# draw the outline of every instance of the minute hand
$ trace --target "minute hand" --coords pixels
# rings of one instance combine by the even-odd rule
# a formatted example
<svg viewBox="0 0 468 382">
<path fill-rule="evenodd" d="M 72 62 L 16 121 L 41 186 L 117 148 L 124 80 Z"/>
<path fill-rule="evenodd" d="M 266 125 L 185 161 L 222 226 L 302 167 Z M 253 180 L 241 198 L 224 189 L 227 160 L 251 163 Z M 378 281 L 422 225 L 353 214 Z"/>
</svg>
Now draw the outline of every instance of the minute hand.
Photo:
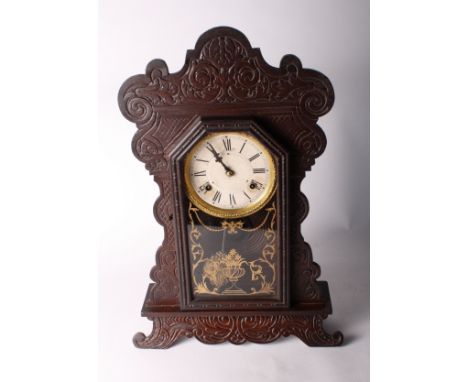
<svg viewBox="0 0 468 382">
<path fill-rule="evenodd" d="M 234 173 L 229 167 L 224 164 L 221 157 L 216 151 L 213 146 L 209 143 L 207 143 L 207 147 L 212 154 L 214 155 L 216 162 L 218 162 L 223 166 L 227 173 L 232 175 Z"/>
</svg>

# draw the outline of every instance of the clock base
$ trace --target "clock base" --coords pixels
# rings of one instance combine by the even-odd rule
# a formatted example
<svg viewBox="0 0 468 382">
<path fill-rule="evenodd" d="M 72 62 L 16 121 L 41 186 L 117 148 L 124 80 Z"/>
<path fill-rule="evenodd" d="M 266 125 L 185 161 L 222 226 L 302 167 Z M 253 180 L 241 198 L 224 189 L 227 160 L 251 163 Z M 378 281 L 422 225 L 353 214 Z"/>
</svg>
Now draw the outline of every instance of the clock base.
<svg viewBox="0 0 468 382">
<path fill-rule="evenodd" d="M 326 282 L 320 281 L 322 289 L 326 288 L 325 299 L 314 303 L 304 304 L 288 310 L 254 311 L 181 311 L 172 307 L 152 307 L 144 306 L 142 315 L 153 321 L 153 331 L 147 336 L 140 332 L 133 337 L 133 344 L 139 348 L 147 348 L 162 349 L 170 347 L 183 337 L 194 337 L 205 344 L 218 344 L 228 341 L 234 344 L 241 344 L 248 341 L 258 343 L 270 343 L 281 337 L 293 335 L 297 337 L 309 346 L 340 346 L 343 341 L 343 335 L 339 330 L 330 335 L 323 329 L 323 321 L 331 312 L 331 305 L 328 293 L 328 286 Z"/>
</svg>

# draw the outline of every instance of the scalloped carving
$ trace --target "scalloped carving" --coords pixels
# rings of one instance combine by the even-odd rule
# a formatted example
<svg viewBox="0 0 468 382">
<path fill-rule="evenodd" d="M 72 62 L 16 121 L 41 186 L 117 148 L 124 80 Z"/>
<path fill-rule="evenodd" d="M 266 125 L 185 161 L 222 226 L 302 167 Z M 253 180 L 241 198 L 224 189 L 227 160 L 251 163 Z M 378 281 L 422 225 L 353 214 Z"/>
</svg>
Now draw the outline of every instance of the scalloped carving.
<svg viewBox="0 0 468 382">
<path fill-rule="evenodd" d="M 326 139 L 324 133 L 316 123 L 318 117 L 328 112 L 332 107 L 334 100 L 333 88 L 328 78 L 319 72 L 309 69 L 303 69 L 300 60 L 292 55 L 284 56 L 278 69 L 265 63 L 259 49 L 253 49 L 243 34 L 231 28 L 216 28 L 207 32 L 200 37 L 194 51 L 188 51 L 185 66 L 178 72 L 170 75 L 166 63 L 158 58 L 149 63 L 145 74 L 132 77 L 123 84 L 119 93 L 119 106 L 124 116 L 142 129 L 147 130 L 169 106 L 175 112 L 178 108 L 201 107 L 209 113 L 215 108 L 233 105 L 240 107 L 246 107 L 253 111 L 257 108 L 270 107 L 277 112 L 279 110 L 292 112 L 294 123 L 288 137 L 297 152 L 301 152 L 302 167 L 307 170 L 326 147 Z M 134 150 L 137 157 L 146 163 L 145 153 L 158 153 L 158 145 L 150 139 L 139 149 Z M 153 167 L 147 165 L 149 170 L 153 172 Z"/>
<path fill-rule="evenodd" d="M 302 116 L 313 120 L 328 112 L 333 105 L 334 95 L 330 81 L 321 73 L 308 69 L 303 69 L 300 60 L 291 54 L 283 57 L 280 68 L 276 69 L 266 64 L 258 49 L 252 49 L 245 39 L 233 35 L 232 30 L 225 28 L 225 34 L 211 38 L 186 58 L 188 62 L 180 72 L 168 75 L 167 65 L 161 60 L 155 60 L 148 65 L 146 76 L 135 76 L 124 84 L 121 93 L 122 100 L 121 107 L 123 114 L 133 122 L 143 124 L 150 120 L 154 112 L 163 106 L 179 106 L 212 103 L 230 104 L 243 103 L 298 107 Z"/>
<path fill-rule="evenodd" d="M 342 332 L 336 332 L 331 335 L 325 332 L 323 328 L 323 319 L 328 317 L 322 313 L 298 315 L 294 314 L 256 314 L 252 315 L 240 313 L 236 315 L 213 316 L 200 314 L 194 315 L 173 315 L 152 317 L 153 329 L 150 335 L 146 336 L 141 332 L 136 334 L 133 339 L 134 345 L 139 348 L 165 349 L 171 346 L 183 337 L 194 337 L 206 344 L 218 344 L 228 341 L 234 344 L 241 344 L 248 341 L 256 343 L 270 343 L 281 337 L 293 335 L 297 337 L 309 346 L 336 346 L 341 344 L 343 340 Z"/>
</svg>

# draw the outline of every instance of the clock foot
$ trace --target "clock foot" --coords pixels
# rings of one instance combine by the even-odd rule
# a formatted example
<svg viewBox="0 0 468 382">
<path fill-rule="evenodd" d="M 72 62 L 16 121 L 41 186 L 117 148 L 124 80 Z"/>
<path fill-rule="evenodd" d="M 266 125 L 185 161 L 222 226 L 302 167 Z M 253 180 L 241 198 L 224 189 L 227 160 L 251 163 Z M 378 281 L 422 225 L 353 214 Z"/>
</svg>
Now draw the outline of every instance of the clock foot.
<svg viewBox="0 0 468 382">
<path fill-rule="evenodd" d="M 246 342 L 265 343 L 273 342 L 282 336 L 296 336 L 308 346 L 337 346 L 343 343 L 343 334 L 338 331 L 331 335 L 323 330 L 323 320 L 328 316 L 322 312 L 298 311 L 288 311 L 256 312 L 232 312 L 223 314 L 206 312 L 176 312 L 154 313 L 147 316 L 153 323 L 153 329 L 150 335 L 146 336 L 142 333 L 137 333 L 133 339 L 134 345 L 139 348 L 147 348 L 162 349 L 170 347 L 177 341 L 184 337 L 195 337 L 200 341 L 207 344 L 218 344 L 228 341 L 234 344 L 241 344 Z"/>
<path fill-rule="evenodd" d="M 153 322 L 153 329 L 149 336 L 147 336 L 141 332 L 136 333 L 133 338 L 134 345 L 138 348 L 144 348 L 165 349 L 170 347 L 180 338 L 184 336 L 190 336 L 189 332 L 183 331 L 183 325 L 181 325 L 179 330 L 173 325 L 170 324 L 170 318 L 155 317 L 151 319 Z"/>
</svg>

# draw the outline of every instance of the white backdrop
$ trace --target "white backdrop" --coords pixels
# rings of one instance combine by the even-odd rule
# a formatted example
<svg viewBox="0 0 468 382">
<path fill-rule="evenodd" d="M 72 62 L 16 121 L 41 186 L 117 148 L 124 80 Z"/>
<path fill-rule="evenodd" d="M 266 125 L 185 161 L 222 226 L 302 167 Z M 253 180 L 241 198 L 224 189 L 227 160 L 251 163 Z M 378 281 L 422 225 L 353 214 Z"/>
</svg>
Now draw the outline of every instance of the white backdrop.
<svg viewBox="0 0 468 382">
<path fill-rule="evenodd" d="M 101 155 L 101 204 L 99 274 L 99 301 L 100 377 L 102 381 L 155 381 L 169 378 L 173 381 L 256 381 L 266 379 L 279 381 L 319 379 L 323 381 L 367 381 L 369 373 L 369 28 L 368 2 L 363 0 L 285 1 L 132 1 L 100 0 L 99 29 L 99 136 Z M 302 228 L 305 239 L 311 244 L 315 259 L 322 267 L 321 279 L 329 281 L 334 312 L 325 325 L 331 331 L 338 329 L 344 332 L 345 344 L 339 348 L 309 348 L 295 338 L 284 339 L 268 345 L 249 344 L 238 346 L 228 344 L 209 346 L 188 339 L 168 350 L 140 350 L 133 347 L 131 340 L 136 331 L 150 332 L 150 322 L 139 316 L 156 250 L 162 240 L 163 231 L 152 215 L 153 204 L 158 195 L 158 188 L 141 163 L 134 158 L 129 146 L 136 127 L 121 116 L 117 103 L 117 92 L 123 81 L 133 74 L 144 73 L 146 64 L 155 57 L 164 59 L 173 73 L 182 67 L 187 49 L 193 48 L 198 36 L 208 29 L 221 25 L 231 26 L 243 32 L 254 47 L 260 47 L 265 60 L 273 66 L 278 66 L 282 56 L 291 53 L 299 57 L 305 67 L 319 70 L 329 77 L 334 86 L 336 98 L 332 111 L 318 121 L 327 135 L 328 147 L 301 185 L 310 202 L 310 213 Z"/>
</svg>

